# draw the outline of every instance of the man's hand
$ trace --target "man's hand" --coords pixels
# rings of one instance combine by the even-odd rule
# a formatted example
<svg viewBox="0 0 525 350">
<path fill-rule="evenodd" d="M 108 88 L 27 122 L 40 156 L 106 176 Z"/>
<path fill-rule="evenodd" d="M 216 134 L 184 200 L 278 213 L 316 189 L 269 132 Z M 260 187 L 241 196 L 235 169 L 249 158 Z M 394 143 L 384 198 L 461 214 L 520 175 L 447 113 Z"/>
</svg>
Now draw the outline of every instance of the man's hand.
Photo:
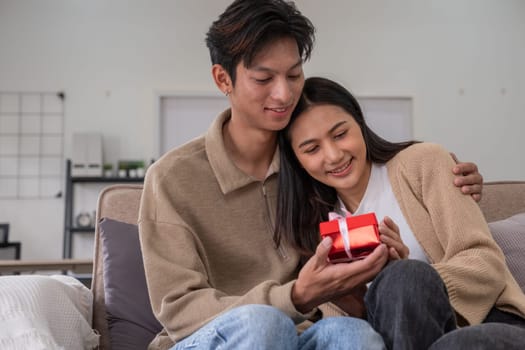
<svg viewBox="0 0 525 350">
<path fill-rule="evenodd" d="M 466 194 L 470 194 L 475 201 L 478 202 L 482 199 L 482 195 L 483 177 L 479 172 L 476 164 L 471 162 L 459 162 L 457 158 L 454 153 L 450 153 L 452 157 L 457 164 L 455 166 L 452 170 L 456 177 L 454 180 L 454 185 L 460 188 L 462 193 Z"/>
<path fill-rule="evenodd" d="M 315 253 L 306 263 L 301 270 L 295 283 L 292 290 L 292 301 L 299 312 L 306 313 L 319 305 L 350 293 L 357 287 L 370 281 L 379 273 L 388 260 L 388 251 L 386 245 L 382 244 L 375 248 L 373 252 L 364 259 L 355 261 L 350 263 L 342 263 L 334 264 L 328 261 L 328 254 L 332 245 L 332 240 L 327 237 L 318 246 Z"/>
</svg>

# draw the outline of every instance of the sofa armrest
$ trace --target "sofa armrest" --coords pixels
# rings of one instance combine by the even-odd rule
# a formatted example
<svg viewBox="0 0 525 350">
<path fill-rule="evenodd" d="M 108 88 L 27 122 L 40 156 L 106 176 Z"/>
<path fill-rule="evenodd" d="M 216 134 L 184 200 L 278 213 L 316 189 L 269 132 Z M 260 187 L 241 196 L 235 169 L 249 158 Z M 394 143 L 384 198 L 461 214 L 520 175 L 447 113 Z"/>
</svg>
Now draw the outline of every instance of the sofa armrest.
<svg viewBox="0 0 525 350">
<path fill-rule="evenodd" d="M 99 350 L 106 350 L 111 348 L 109 334 L 108 323 L 106 317 L 104 282 L 104 266 L 102 249 L 102 245 L 100 237 L 100 219 L 105 217 L 131 224 L 137 224 L 140 201 L 142 190 L 142 185 L 132 184 L 116 184 L 104 188 L 99 194 L 97 206 L 94 250 L 93 267 L 93 277 L 91 286 L 91 290 L 93 294 L 93 326 L 99 333 L 101 337 Z"/>
<path fill-rule="evenodd" d="M 482 199 L 479 204 L 480 207 L 487 221 L 490 222 L 503 219 L 519 213 L 525 212 L 525 181 L 497 181 L 484 183 Z"/>
</svg>

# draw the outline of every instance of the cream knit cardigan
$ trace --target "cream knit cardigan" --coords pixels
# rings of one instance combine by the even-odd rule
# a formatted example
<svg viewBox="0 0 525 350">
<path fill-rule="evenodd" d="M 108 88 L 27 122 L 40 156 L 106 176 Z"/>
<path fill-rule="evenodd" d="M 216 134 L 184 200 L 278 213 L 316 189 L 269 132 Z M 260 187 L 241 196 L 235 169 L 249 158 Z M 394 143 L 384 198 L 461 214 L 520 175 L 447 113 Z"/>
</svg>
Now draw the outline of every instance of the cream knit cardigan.
<svg viewBox="0 0 525 350">
<path fill-rule="evenodd" d="M 448 152 L 439 145 L 421 142 L 404 150 L 386 164 L 392 188 L 407 221 L 430 261 L 445 282 L 451 302 L 458 315 L 460 325 L 481 323 L 494 305 L 503 310 L 525 317 L 525 295 L 511 274 L 505 262 L 505 258 L 501 250 L 490 234 L 488 226 L 480 209 L 473 199 L 462 194 L 453 184 L 454 175 L 451 170 L 454 163 Z"/>
</svg>

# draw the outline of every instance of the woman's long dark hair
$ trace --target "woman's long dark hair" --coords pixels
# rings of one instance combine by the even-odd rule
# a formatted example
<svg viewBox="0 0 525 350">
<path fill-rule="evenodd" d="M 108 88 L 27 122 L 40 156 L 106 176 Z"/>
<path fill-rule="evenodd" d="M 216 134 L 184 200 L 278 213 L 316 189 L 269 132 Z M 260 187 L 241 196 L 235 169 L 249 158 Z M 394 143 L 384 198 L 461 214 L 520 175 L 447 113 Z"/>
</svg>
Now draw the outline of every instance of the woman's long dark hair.
<svg viewBox="0 0 525 350">
<path fill-rule="evenodd" d="M 376 134 L 367 126 L 361 109 L 355 97 L 342 86 L 335 82 L 324 78 L 314 77 L 306 79 L 302 95 L 287 127 L 279 133 L 278 139 L 280 154 L 279 184 L 275 232 L 273 237 L 278 245 L 283 238 L 299 250 L 302 255 L 307 258 L 314 254 L 320 239 L 318 228 L 320 222 L 327 219 L 329 211 L 333 210 L 337 199 L 337 194 L 335 189 L 320 182 L 310 176 L 300 164 L 293 151 L 290 141 L 289 130 L 294 121 L 305 111 L 313 106 L 322 105 L 332 105 L 339 106 L 352 116 L 360 127 L 362 132 L 367 152 L 367 160 L 376 163 L 386 163 L 399 152 L 418 141 L 411 141 L 395 143 L 387 141 Z"/>
</svg>

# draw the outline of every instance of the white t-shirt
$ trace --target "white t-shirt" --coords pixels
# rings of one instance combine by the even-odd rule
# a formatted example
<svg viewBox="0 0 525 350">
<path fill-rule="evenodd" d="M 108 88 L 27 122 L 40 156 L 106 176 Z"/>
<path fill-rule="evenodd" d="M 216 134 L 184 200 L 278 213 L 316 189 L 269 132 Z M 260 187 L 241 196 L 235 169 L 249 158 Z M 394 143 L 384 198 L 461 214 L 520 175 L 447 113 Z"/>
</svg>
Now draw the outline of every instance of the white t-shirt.
<svg viewBox="0 0 525 350">
<path fill-rule="evenodd" d="M 423 261 L 429 263 L 428 259 L 421 246 L 415 237 L 404 217 L 392 189 L 388 176 L 387 168 L 385 164 L 372 164 L 370 177 L 365 194 L 356 211 L 352 215 L 359 215 L 374 212 L 379 222 L 387 215 L 398 225 L 401 238 L 410 251 L 409 258 Z M 339 207 L 337 210 L 338 214 L 345 216 L 349 214 L 345 207 L 343 202 L 339 199 Z"/>
</svg>

